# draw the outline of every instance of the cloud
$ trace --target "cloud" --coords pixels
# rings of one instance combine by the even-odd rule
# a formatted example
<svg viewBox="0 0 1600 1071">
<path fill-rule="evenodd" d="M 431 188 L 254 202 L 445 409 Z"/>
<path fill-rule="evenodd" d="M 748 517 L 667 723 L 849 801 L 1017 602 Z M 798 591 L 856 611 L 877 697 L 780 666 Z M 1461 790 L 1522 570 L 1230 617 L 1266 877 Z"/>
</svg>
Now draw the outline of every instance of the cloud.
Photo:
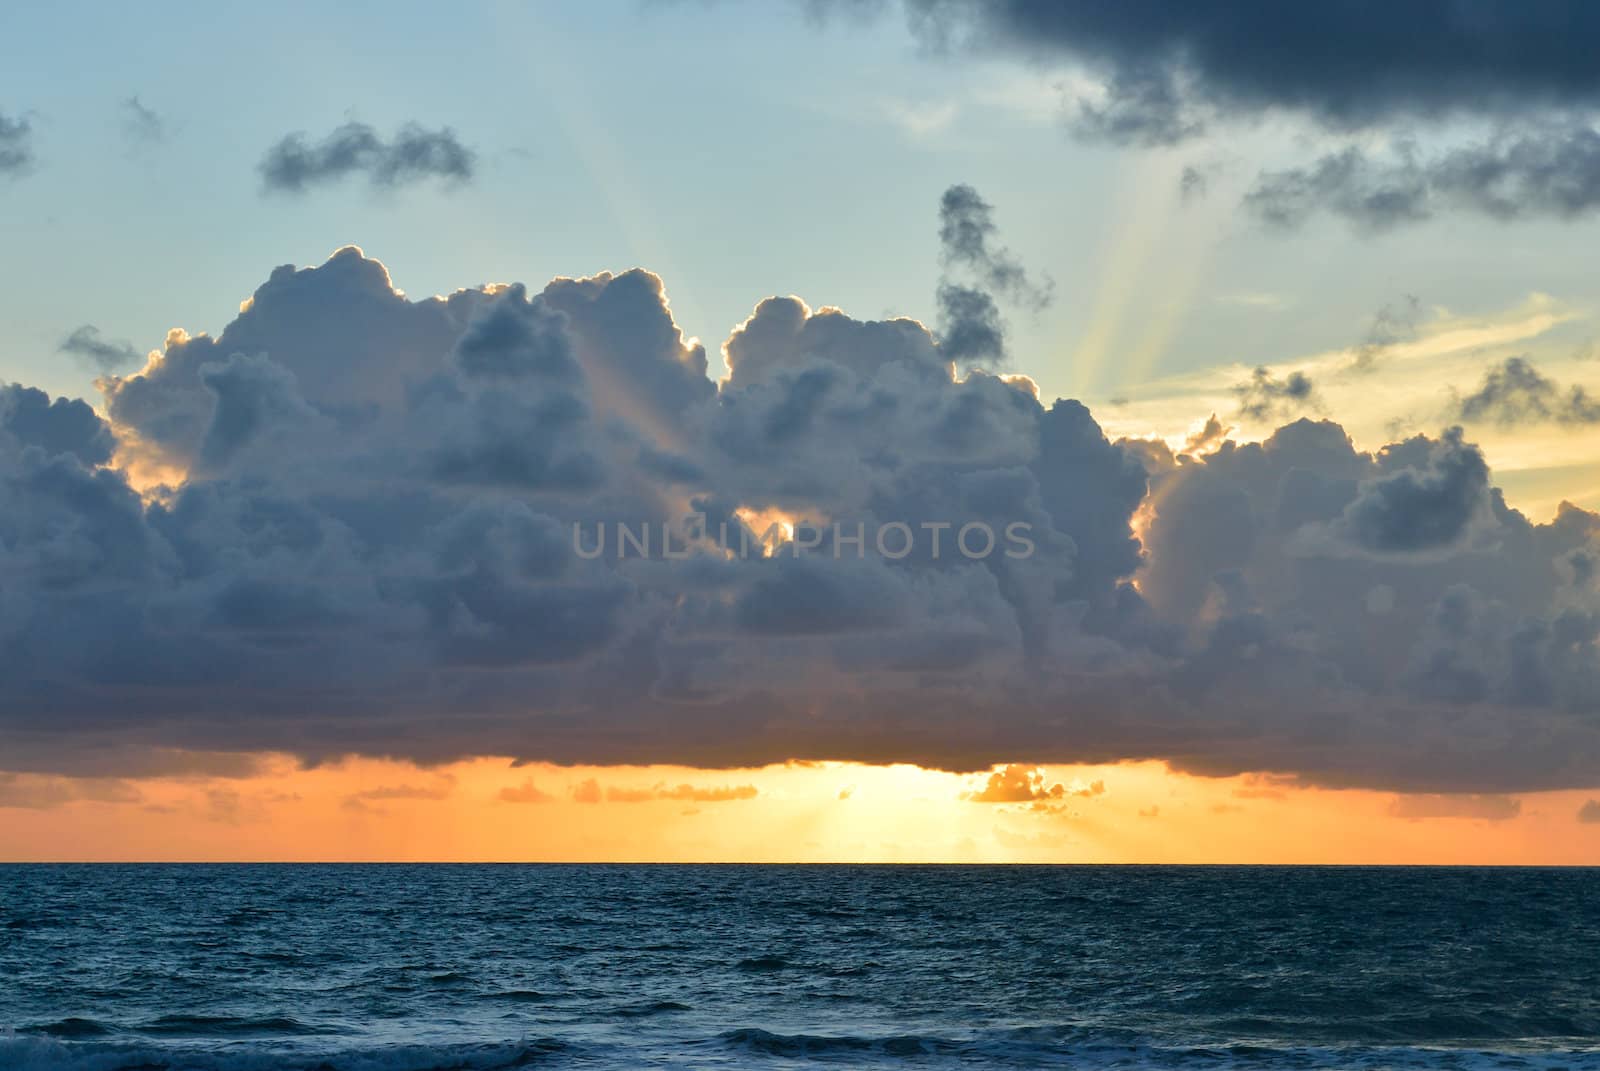
<svg viewBox="0 0 1600 1071">
<path fill-rule="evenodd" d="M 1275 114 L 1297 115 L 1328 129 L 1351 130 L 1398 122 L 1459 117 L 1517 117 L 1551 108 L 1582 110 L 1600 105 L 1600 77 L 1585 53 L 1584 42 L 1600 30 L 1600 13 L 1579 2 L 1561 4 L 1556 18 L 1546 9 L 1427 0 L 1397 9 L 1372 3 L 1232 7 L 1157 0 L 1108 7 L 1037 0 L 906 0 L 912 28 L 936 48 L 1011 55 L 1042 66 L 1075 68 L 1098 80 L 1100 88 L 1071 102 L 1078 131 L 1126 143 L 1167 144 L 1197 135 L 1219 120 L 1253 119 Z"/>
<path fill-rule="evenodd" d="M 1202 199 L 1206 196 L 1209 186 L 1209 180 L 1205 171 L 1194 166 L 1184 166 L 1180 176 L 1179 185 L 1180 196 L 1185 203 Z"/>
<path fill-rule="evenodd" d="M 966 799 L 979 803 L 1011 803 L 1058 798 L 1066 792 L 1060 784 L 1048 785 L 1043 771 L 1037 768 L 1018 764 L 1008 764 L 993 771 L 989 776 L 983 789 L 966 795 Z"/>
<path fill-rule="evenodd" d="M 526 780 L 519 786 L 502 788 L 496 798 L 502 802 L 517 803 L 544 803 L 554 801 L 556 797 L 540 789 L 530 780 Z"/>
<path fill-rule="evenodd" d="M 1357 372 L 1371 371 L 1381 366 L 1393 348 L 1400 343 L 1417 338 L 1420 312 L 1420 301 L 1416 296 L 1407 294 L 1398 304 L 1386 304 L 1375 313 L 1364 340 L 1355 348 L 1349 370 Z"/>
<path fill-rule="evenodd" d="M 1039 803 L 1061 801 L 1072 797 L 1091 798 L 1103 795 L 1106 790 L 1103 779 L 1086 784 L 1075 782 L 1071 784 L 1050 783 L 1042 769 L 1019 764 L 1007 764 L 992 771 L 981 790 L 966 794 L 963 798 L 975 803 Z"/>
<path fill-rule="evenodd" d="M 175 333 L 138 372 L 102 378 L 102 410 L 16 386 L 0 388 L 0 754 L 13 772 L 130 776 L 184 750 L 215 755 L 283 751 L 312 762 L 365 753 L 432 763 L 481 754 L 566 764 L 670 763 L 730 769 L 788 760 L 901 762 L 988 775 L 1020 756 L 1041 766 L 1155 758 L 1194 774 L 1265 772 L 1306 783 L 1457 795 L 1589 787 L 1600 781 L 1599 516 L 1571 507 L 1543 525 L 1504 505 L 1481 452 L 1456 429 L 1361 452 L 1336 422 L 1295 420 L 1257 444 L 1231 441 L 1219 421 L 1185 458 L 1156 442 L 1110 442 L 1087 407 L 978 370 L 958 375 L 942 340 L 914 320 L 866 321 L 783 296 L 763 300 L 724 343 L 728 378 L 712 381 L 705 349 L 675 324 L 662 280 L 643 270 L 407 299 L 377 262 L 348 247 L 314 268 L 277 268 L 218 336 Z M 581 555 L 572 533 L 673 524 L 700 515 L 681 555 Z M 962 529 L 1026 524 L 1030 554 L 967 557 L 954 548 Z M 736 553 L 740 537 L 777 516 L 795 526 L 769 556 Z M 917 537 L 901 556 L 879 554 L 869 534 L 893 523 Z M 606 800 L 598 780 L 573 786 L 574 800 Z M 674 800 L 681 785 L 619 787 Z"/>
<path fill-rule="evenodd" d="M 1538 424 L 1585 425 L 1600 422 L 1600 402 L 1591 399 L 1584 387 L 1577 385 L 1563 388 L 1539 372 L 1526 357 L 1510 357 L 1488 371 L 1481 386 L 1471 394 L 1456 399 L 1452 407 L 1454 418 L 1470 423 L 1490 422 L 1503 426 Z"/>
<path fill-rule="evenodd" d="M 1473 521 L 1489 513 L 1491 506 L 1488 466 L 1479 449 L 1463 441 L 1461 429 L 1452 427 L 1436 443 L 1420 438 L 1401 448 L 1420 462 L 1399 467 L 1364 484 L 1329 527 L 1358 547 L 1377 554 L 1423 552 L 1455 546 L 1465 538 Z"/>
<path fill-rule="evenodd" d="M 0 772 L 0 809 L 13 808 L 39 810 L 50 809 L 74 802 L 87 802 L 119 804 L 141 802 L 142 796 L 136 786 L 124 780 L 115 778 L 95 779 L 13 774 Z"/>
<path fill-rule="evenodd" d="M 757 798 L 759 791 L 754 785 L 734 785 L 703 787 L 685 783 L 673 786 L 660 783 L 646 787 L 602 786 L 597 779 L 590 778 L 573 787 L 571 795 L 575 802 L 593 804 L 604 802 L 629 804 L 665 801 L 712 803 L 742 801 Z"/>
<path fill-rule="evenodd" d="M 943 259 L 947 267 L 962 267 L 970 271 L 987 287 L 1021 304 L 1040 306 L 1050 301 L 1050 284 L 1034 282 L 1010 251 L 994 244 L 999 230 L 993 219 L 993 209 L 972 186 L 960 184 L 946 188 L 940 202 L 940 241 Z"/>
<path fill-rule="evenodd" d="M 1181 452 L 1190 455 L 1203 454 L 1226 441 L 1233 429 L 1220 421 L 1216 414 L 1212 413 L 1202 425 L 1188 436 Z"/>
<path fill-rule="evenodd" d="M 30 168 L 34 160 L 31 141 L 32 129 L 30 121 L 25 117 L 12 118 L 0 112 L 0 175 L 11 176 L 20 175 Z"/>
<path fill-rule="evenodd" d="M 941 348 L 944 356 L 962 366 L 981 365 L 998 368 L 1006 362 L 1004 327 L 997 298 L 1036 311 L 1046 307 L 1052 299 L 1053 284 L 1048 279 L 1034 280 L 1009 250 L 997 244 L 998 230 L 991 207 L 971 185 L 957 184 L 946 189 L 940 202 L 940 243 L 944 270 L 936 294 L 940 315 Z"/>
<path fill-rule="evenodd" d="M 1308 375 L 1299 371 L 1291 372 L 1281 380 L 1273 376 L 1267 367 L 1256 367 L 1249 379 L 1235 386 L 1232 391 L 1239 398 L 1238 417 L 1261 422 L 1291 416 L 1305 409 L 1317 407 L 1314 384 Z"/>
<path fill-rule="evenodd" d="M 98 328 L 91 324 L 84 324 L 73 330 L 58 346 L 58 351 L 75 357 L 101 372 L 109 374 L 127 370 L 143 363 L 144 355 L 129 343 L 102 338 Z"/>
<path fill-rule="evenodd" d="M 1323 157 L 1308 166 L 1262 174 L 1244 199 L 1244 207 L 1268 223 L 1295 228 L 1320 212 L 1333 213 L 1365 231 L 1384 231 L 1429 219 L 1444 212 L 1466 212 L 1504 221 L 1538 217 L 1569 220 L 1587 216 L 1600 207 L 1600 132 L 1585 122 L 1559 126 L 1528 127 L 1502 132 L 1481 143 L 1455 147 L 1427 157 L 1407 142 L 1376 158 L 1361 148 L 1349 147 Z"/>
<path fill-rule="evenodd" d="M 1286 117 L 1347 144 L 1306 165 L 1262 173 L 1243 204 L 1269 223 L 1291 228 L 1322 212 L 1342 217 L 1363 231 L 1382 231 L 1452 211 L 1499 219 L 1583 217 L 1600 205 L 1600 136 L 1591 123 L 1600 99 L 1600 81 L 1579 45 L 1585 33 L 1600 32 L 1600 14 L 1574 0 L 1549 11 L 1435 0 L 1407 5 L 1400 13 L 1373 3 L 1238 9 L 1151 0 L 1106 9 L 1044 0 L 903 0 L 911 31 L 934 53 L 1016 59 L 1058 80 L 1060 110 L 1075 136 L 1122 145 L 1165 148 L 1238 126 Z M 1411 139 L 1415 132 L 1469 131 L 1481 141 L 1423 152 Z M 1185 197 L 1204 193 L 1204 174 L 1187 168 L 1182 187 Z M 1388 138 L 1389 150 L 1373 155 L 1373 134 Z"/>
<path fill-rule="evenodd" d="M 1404 819 L 1459 818 L 1498 821 L 1514 819 L 1522 813 L 1521 800 L 1505 795 L 1473 794 L 1459 795 L 1434 794 L 1397 795 L 1388 808 L 1389 815 Z"/>
<path fill-rule="evenodd" d="M 439 801 L 447 798 L 454 792 L 455 780 L 451 775 L 443 775 L 432 785 L 417 785 L 407 784 L 380 786 L 350 794 L 345 797 L 342 805 L 347 809 L 360 811 L 369 809 L 368 804 L 397 801 Z"/>
<path fill-rule="evenodd" d="M 357 174 L 364 174 L 373 187 L 394 188 L 434 178 L 455 184 L 470 180 L 474 174 L 475 154 L 463 145 L 449 127 L 431 131 L 414 123 L 403 125 L 392 139 L 385 140 L 372 126 L 353 121 L 339 127 L 314 145 L 299 133 L 286 136 L 268 150 L 259 167 L 266 191 L 297 194 Z"/>
<path fill-rule="evenodd" d="M 13 452 L 25 452 L 31 448 L 38 452 L 36 456 L 69 456 L 80 465 L 99 466 L 110 460 L 115 444 L 112 435 L 90 406 L 81 401 L 49 398 L 43 391 L 15 385 L 0 385 L 0 449 L 9 444 Z"/>
<path fill-rule="evenodd" d="M 1588 824 L 1600 823 L 1600 800 L 1589 799 L 1579 809 L 1576 818 L 1578 822 Z"/>
<path fill-rule="evenodd" d="M 679 801 L 703 803 L 713 803 L 741 801 L 755 798 L 760 794 L 754 785 L 737 785 L 702 787 L 684 783 L 674 786 L 658 784 L 648 788 L 630 788 L 611 786 L 606 789 L 605 797 L 608 802 L 635 803 L 662 801 Z"/>
<path fill-rule="evenodd" d="M 146 145 L 160 143 L 166 139 L 167 131 L 167 124 L 161 115 L 141 102 L 137 94 L 124 100 L 121 105 L 121 112 L 124 131 L 129 140 L 138 145 Z"/>
</svg>

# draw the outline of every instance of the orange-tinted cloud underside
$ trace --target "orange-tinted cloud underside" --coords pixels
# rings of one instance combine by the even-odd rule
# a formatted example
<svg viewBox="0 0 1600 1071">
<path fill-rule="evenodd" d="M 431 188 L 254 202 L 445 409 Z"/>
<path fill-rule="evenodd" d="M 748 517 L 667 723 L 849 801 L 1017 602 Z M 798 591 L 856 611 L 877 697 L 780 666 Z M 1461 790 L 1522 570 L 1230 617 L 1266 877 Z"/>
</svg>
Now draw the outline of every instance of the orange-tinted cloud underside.
<svg viewBox="0 0 1600 1071">
<path fill-rule="evenodd" d="M 0 782 L 0 860 L 607 861 L 1358 863 L 1600 864 L 1600 822 L 1579 822 L 1577 815 L 1594 792 L 1539 793 L 1513 797 L 1397 797 L 1386 793 L 1310 789 L 1259 777 L 1199 778 L 1172 773 L 1158 762 L 1094 767 L 1013 768 L 997 780 L 916 769 L 832 763 L 717 772 L 667 767 L 600 768 L 514 767 L 504 759 L 480 759 L 432 769 L 367 759 L 303 770 L 287 759 L 270 758 L 252 778 L 109 781 L 6 775 Z"/>
</svg>

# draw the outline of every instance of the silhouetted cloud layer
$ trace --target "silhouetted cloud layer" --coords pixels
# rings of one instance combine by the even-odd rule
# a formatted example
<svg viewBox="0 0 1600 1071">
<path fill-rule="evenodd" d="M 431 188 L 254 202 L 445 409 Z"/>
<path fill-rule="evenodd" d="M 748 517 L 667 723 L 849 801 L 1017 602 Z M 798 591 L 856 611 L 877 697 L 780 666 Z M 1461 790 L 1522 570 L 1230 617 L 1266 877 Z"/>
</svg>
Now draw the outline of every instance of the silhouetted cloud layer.
<svg viewBox="0 0 1600 1071">
<path fill-rule="evenodd" d="M 271 147 L 259 166 L 265 190 L 295 194 L 357 174 L 364 175 L 374 187 L 397 187 L 432 178 L 453 182 L 469 181 L 474 172 L 475 154 L 460 143 L 452 129 L 429 130 L 413 123 L 405 125 L 388 141 L 368 124 L 353 122 L 340 126 L 319 142 L 310 143 L 303 134 L 290 134 Z"/>
<path fill-rule="evenodd" d="M 280 749 L 313 759 L 355 752 L 432 761 L 485 753 L 556 762 L 748 765 L 791 759 L 906 761 L 951 769 L 1157 757 L 1198 773 L 1268 771 L 1310 782 L 1451 794 L 1489 794 L 1600 782 L 1600 622 L 1595 515 L 1570 507 L 1542 526 L 1506 506 L 1479 451 L 1456 430 L 1360 452 L 1336 423 L 1298 420 L 1257 444 L 1231 443 L 1219 422 L 1202 458 L 1175 456 L 1158 442 L 1110 442 L 1081 403 L 1039 400 L 1027 380 L 957 372 L 947 346 L 914 320 L 868 322 L 786 297 L 764 300 L 726 342 L 727 381 L 710 379 L 706 352 L 674 324 L 660 279 L 642 270 L 408 300 L 379 263 L 345 248 L 315 269 L 278 268 L 218 337 L 173 332 L 147 368 L 103 380 L 104 412 L 13 385 L 0 390 L 0 755 L 12 771 L 117 775 L 170 761 L 174 748 L 209 753 Z M 572 528 L 672 523 L 694 510 L 706 519 L 678 556 L 579 555 Z M 950 549 L 964 524 L 1030 524 L 1033 555 L 968 558 Z M 897 523 L 945 528 L 942 556 L 923 538 L 901 558 L 860 551 L 835 534 Z M 830 532 L 803 554 L 790 542 L 769 557 L 732 553 L 739 537 L 777 515 Z"/>
</svg>

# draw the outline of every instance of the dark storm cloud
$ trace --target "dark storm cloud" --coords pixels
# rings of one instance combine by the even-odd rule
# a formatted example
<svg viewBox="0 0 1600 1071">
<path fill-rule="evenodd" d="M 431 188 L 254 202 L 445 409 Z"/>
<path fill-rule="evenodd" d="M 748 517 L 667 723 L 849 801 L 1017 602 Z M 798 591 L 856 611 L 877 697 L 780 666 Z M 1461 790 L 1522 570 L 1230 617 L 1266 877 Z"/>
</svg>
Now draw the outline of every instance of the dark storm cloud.
<svg viewBox="0 0 1600 1071">
<path fill-rule="evenodd" d="M 1309 164 L 1261 173 L 1243 205 L 1270 224 L 1291 228 L 1322 212 L 1341 217 L 1363 231 L 1381 231 L 1451 213 L 1472 213 L 1500 220 L 1585 217 L 1600 204 L 1600 135 L 1592 124 L 1600 99 L 1600 78 L 1586 44 L 1600 33 L 1600 9 L 1582 0 L 1516 5 L 1463 0 L 1423 0 L 1398 6 L 1371 0 L 1288 5 L 1262 0 L 1223 5 L 1151 0 L 1109 5 L 1088 0 L 902 0 L 910 28 L 933 53 L 1004 57 L 1089 79 L 1090 89 L 1062 94 L 1063 115 L 1075 136 L 1125 145 L 1167 147 L 1215 132 L 1217 127 L 1286 115 L 1344 141 L 1359 133 L 1364 140 L 1326 153 Z M 1422 150 L 1410 140 L 1416 133 L 1473 130 L 1477 143 Z M 1186 197 L 1203 191 L 1203 173 L 1189 169 L 1181 185 Z M 811 5 L 814 11 L 873 9 L 839 0 Z M 1371 133 L 1388 135 L 1390 150 L 1373 153 Z"/>
<path fill-rule="evenodd" d="M 462 144 L 449 127 L 431 131 L 415 123 L 403 125 L 393 138 L 387 140 L 368 124 L 351 122 L 339 127 L 316 144 L 308 141 L 304 134 L 290 134 L 270 148 L 259 166 L 265 189 L 272 192 L 298 193 L 357 174 L 364 175 L 374 187 L 397 187 L 433 178 L 459 183 L 473 178 L 476 155 Z"/>
<path fill-rule="evenodd" d="M 1453 407 L 1455 418 L 1469 422 L 1490 422 L 1505 426 L 1547 423 L 1575 425 L 1600 423 L 1600 405 L 1580 384 L 1564 388 L 1538 371 L 1526 357 L 1512 357 L 1488 370 L 1481 386 L 1471 394 L 1458 398 Z"/>
<path fill-rule="evenodd" d="M 109 374 L 127 370 L 143 363 L 144 355 L 129 343 L 105 339 L 93 324 L 84 324 L 73 330 L 58 346 L 58 351 L 75 357 L 101 372 Z"/>
<path fill-rule="evenodd" d="M 1053 285 L 1049 279 L 1035 280 L 1009 250 L 1000 245 L 992 208 L 971 185 L 960 184 L 949 187 L 941 197 L 939 234 L 944 272 L 936 292 L 942 350 L 947 358 L 964 367 L 976 366 L 999 367 L 1006 362 L 1005 329 L 998 300 L 1038 312 L 1051 302 Z"/>
<path fill-rule="evenodd" d="M 1503 221 L 1540 217 L 1574 220 L 1600 209 L 1600 132 L 1585 122 L 1566 126 L 1503 133 L 1483 143 L 1452 148 L 1430 156 L 1406 144 L 1382 157 L 1352 146 L 1321 158 L 1310 166 L 1263 174 L 1243 201 L 1247 209 L 1270 224 L 1295 227 L 1323 211 L 1370 231 L 1382 231 L 1425 220 L 1444 212 L 1468 212 Z"/>
<path fill-rule="evenodd" d="M 912 25 L 937 47 L 1006 53 L 1044 64 L 1069 63 L 1087 68 L 1104 79 L 1105 99 L 1078 102 L 1077 127 L 1084 132 L 1136 143 L 1169 143 L 1200 132 L 1211 118 L 1286 113 L 1303 115 L 1329 128 L 1353 129 L 1402 120 L 1458 116 L 1517 116 L 1552 109 L 1585 109 L 1600 104 L 1600 77 L 1588 45 L 1600 32 L 1600 10 L 1581 0 L 1522 5 L 1477 3 L 1472 0 L 1423 0 L 1398 6 L 1370 0 L 1325 4 L 1282 4 L 1263 0 L 1223 5 L 1154 0 L 1109 4 L 1078 0 L 905 0 Z"/>
<path fill-rule="evenodd" d="M 173 762 L 174 748 L 211 757 L 280 749 L 312 761 L 354 753 L 439 761 L 475 754 L 564 763 L 745 766 L 785 760 L 853 759 L 974 770 L 998 765 L 1156 759 L 1202 775 L 1265 771 L 1310 783 L 1450 794 L 1496 794 L 1600 782 L 1600 517 L 1572 507 L 1540 525 L 1504 505 L 1480 452 L 1454 430 L 1358 452 L 1337 423 L 1297 420 L 1260 443 L 1236 444 L 1215 421 L 1203 457 L 1174 457 L 1161 442 L 1112 443 L 1080 402 L 1042 403 L 1028 382 L 955 371 L 947 345 L 914 320 L 868 322 L 789 298 L 765 299 L 725 343 L 729 378 L 710 380 L 706 351 L 674 324 L 660 279 L 642 270 L 408 300 L 377 262 L 350 247 L 314 269 L 276 269 L 219 336 L 173 334 L 139 373 L 103 378 L 104 413 L 20 387 L 0 388 L 0 752 L 10 773 L 127 775 Z M 695 511 L 705 524 L 679 538 L 680 555 L 588 556 L 573 531 L 675 523 Z M 871 532 L 897 522 L 924 535 L 900 558 L 801 533 L 808 525 Z M 968 558 L 952 551 L 958 530 L 1026 523 L 1031 553 Z M 768 556 L 732 553 L 740 536 L 779 515 L 796 525 Z"/>
<path fill-rule="evenodd" d="M 1312 380 L 1303 372 L 1292 372 L 1280 380 L 1264 367 L 1257 367 L 1248 380 L 1232 388 L 1239 401 L 1239 417 L 1260 421 L 1288 417 L 1316 404 L 1315 388 Z"/>
<path fill-rule="evenodd" d="M 17 175 L 27 170 L 34 161 L 31 141 L 32 133 L 31 123 L 25 118 L 12 118 L 0 112 L 0 175 Z"/>
</svg>

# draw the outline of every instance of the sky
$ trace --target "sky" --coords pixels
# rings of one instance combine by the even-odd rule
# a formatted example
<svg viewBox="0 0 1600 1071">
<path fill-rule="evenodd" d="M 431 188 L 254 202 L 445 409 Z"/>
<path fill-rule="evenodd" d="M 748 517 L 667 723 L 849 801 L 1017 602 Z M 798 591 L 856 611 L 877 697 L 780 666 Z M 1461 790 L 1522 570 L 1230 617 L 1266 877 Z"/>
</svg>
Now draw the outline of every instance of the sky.
<svg viewBox="0 0 1600 1071">
<path fill-rule="evenodd" d="M 1578 2 L 1519 9 L 1445 0 L 1387 7 L 927 0 L 747 4 L 633 1 L 576 5 L 483 4 L 448 14 L 413 4 L 10 8 L 0 13 L 0 806 L 1 858 L 441 858 L 1009 861 L 1600 862 L 1600 364 L 1592 251 L 1600 196 L 1600 79 L 1586 50 L 1600 14 Z M 620 556 L 620 524 L 657 531 L 653 551 Z M 969 526 L 1003 538 L 985 555 L 953 542 Z M 916 537 L 903 557 L 876 538 L 898 524 Z M 677 558 L 659 534 L 696 515 Z M 777 535 L 743 554 L 728 530 Z"/>
</svg>

